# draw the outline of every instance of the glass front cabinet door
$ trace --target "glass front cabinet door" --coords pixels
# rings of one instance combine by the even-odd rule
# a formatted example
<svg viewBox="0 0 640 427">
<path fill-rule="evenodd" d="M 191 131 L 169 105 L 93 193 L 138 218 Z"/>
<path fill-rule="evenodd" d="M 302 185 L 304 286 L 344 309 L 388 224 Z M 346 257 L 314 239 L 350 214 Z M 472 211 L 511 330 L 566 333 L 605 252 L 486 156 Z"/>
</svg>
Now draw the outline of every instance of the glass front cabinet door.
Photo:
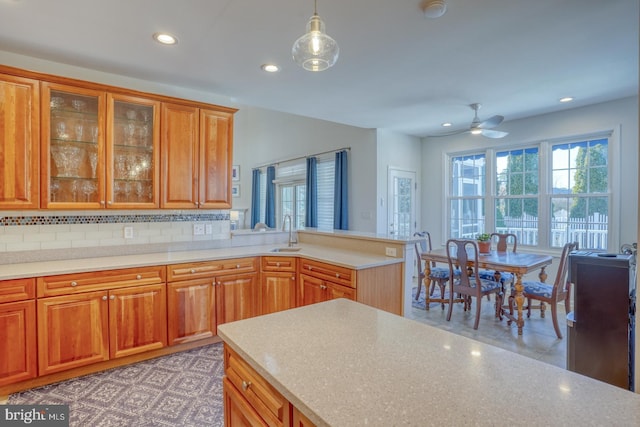
<svg viewBox="0 0 640 427">
<path fill-rule="evenodd" d="M 41 207 L 52 209 L 154 208 L 159 207 L 159 172 L 157 166 L 159 162 L 159 102 L 135 97 L 44 82 L 42 91 L 43 113 L 43 141 L 41 155 L 43 170 L 41 181 L 42 196 Z"/>
<path fill-rule="evenodd" d="M 42 101 L 41 194 L 41 207 L 57 209 L 84 208 L 88 209 L 104 207 L 104 138 L 105 92 L 50 83 L 42 83 Z"/>
<path fill-rule="evenodd" d="M 155 101 L 123 95 L 107 94 L 107 147 L 106 154 L 107 208 L 159 208 L 159 125 L 160 103 Z"/>
</svg>

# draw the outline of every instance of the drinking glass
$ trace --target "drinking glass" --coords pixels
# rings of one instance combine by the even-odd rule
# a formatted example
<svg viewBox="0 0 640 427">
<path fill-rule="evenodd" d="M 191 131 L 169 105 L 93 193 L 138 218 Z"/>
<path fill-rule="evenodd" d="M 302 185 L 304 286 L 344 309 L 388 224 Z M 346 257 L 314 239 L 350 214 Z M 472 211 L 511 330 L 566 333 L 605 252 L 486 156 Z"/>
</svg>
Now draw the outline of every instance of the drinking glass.
<svg viewBox="0 0 640 427">
<path fill-rule="evenodd" d="M 97 174 L 97 169 L 98 153 L 94 151 L 92 151 L 88 153 L 90 163 L 91 171 L 91 178 L 96 178 Z"/>
<path fill-rule="evenodd" d="M 75 126 L 75 139 L 78 141 L 83 141 L 84 129 L 84 127 L 82 123 L 77 123 Z"/>
<path fill-rule="evenodd" d="M 95 192 L 97 188 L 96 184 L 92 181 L 85 181 L 82 185 L 82 192 L 85 194 L 87 202 L 91 201 L 91 195 Z"/>
</svg>

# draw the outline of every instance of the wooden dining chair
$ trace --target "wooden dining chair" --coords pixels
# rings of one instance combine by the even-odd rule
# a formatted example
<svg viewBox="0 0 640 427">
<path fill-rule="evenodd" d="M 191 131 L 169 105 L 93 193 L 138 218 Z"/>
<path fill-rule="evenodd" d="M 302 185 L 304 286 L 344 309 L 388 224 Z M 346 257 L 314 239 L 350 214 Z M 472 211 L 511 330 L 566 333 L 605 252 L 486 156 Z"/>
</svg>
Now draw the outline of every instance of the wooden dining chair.
<svg viewBox="0 0 640 427">
<path fill-rule="evenodd" d="M 496 317 L 502 320 L 502 306 L 503 300 L 502 287 L 500 283 L 489 279 L 480 279 L 477 268 L 470 269 L 468 274 L 462 274 L 458 277 L 450 281 L 450 286 L 449 290 L 450 302 L 446 321 L 450 321 L 452 313 L 454 299 L 454 295 L 461 296 L 464 300 L 464 311 L 470 310 L 472 297 L 476 297 L 476 312 L 475 316 L 474 329 L 478 328 L 481 310 L 481 302 L 483 296 L 496 294 L 495 313 Z M 453 277 L 454 271 L 457 265 L 463 266 L 468 265 L 478 265 L 478 248 L 475 241 L 451 239 L 447 241 L 446 247 L 450 273 L 450 277 Z"/>
<path fill-rule="evenodd" d="M 545 303 L 548 303 L 551 307 L 553 325 L 557 336 L 560 340 L 563 337 L 558 323 L 557 312 L 557 304 L 564 301 L 566 313 L 570 312 L 571 283 L 567 280 L 568 266 L 568 256 L 570 252 L 578 249 L 578 242 L 572 242 L 564 245 L 560 259 L 556 277 L 553 284 L 547 284 L 543 282 L 535 281 L 523 281 L 523 294 L 528 303 L 522 308 L 527 310 L 527 317 L 530 317 L 532 308 L 540 308 L 541 316 L 543 319 L 546 308 Z M 513 314 L 513 302 L 511 296 L 509 300 L 510 313 Z M 539 307 L 532 307 L 532 301 L 540 301 Z"/>
<path fill-rule="evenodd" d="M 494 233 L 496 232 L 490 234 L 492 246 L 494 243 L 497 252 L 506 252 L 510 250 L 514 253 L 517 251 L 517 235 L 510 233 Z M 490 280 L 499 281 L 502 285 L 503 295 L 505 292 L 505 284 L 510 284 L 513 286 L 515 278 L 514 274 L 507 272 L 497 272 L 496 270 L 484 269 L 479 271 L 480 278 Z"/>
<path fill-rule="evenodd" d="M 425 284 L 425 300 L 426 310 L 429 310 L 431 302 L 440 302 L 443 310 L 444 304 L 449 301 L 445 297 L 446 286 L 449 279 L 449 267 L 437 267 L 435 262 L 431 262 L 429 277 L 425 279 L 426 274 L 421 254 L 432 250 L 431 237 L 427 231 L 413 233 L 415 237 L 420 237 L 419 241 L 414 244 L 417 261 L 418 273 L 418 285 L 415 300 L 419 300 L 423 280 Z M 436 286 L 438 286 L 440 293 L 440 297 L 435 299 L 431 298 L 434 292 Z M 455 274 L 459 275 L 459 269 L 457 269 Z"/>
</svg>

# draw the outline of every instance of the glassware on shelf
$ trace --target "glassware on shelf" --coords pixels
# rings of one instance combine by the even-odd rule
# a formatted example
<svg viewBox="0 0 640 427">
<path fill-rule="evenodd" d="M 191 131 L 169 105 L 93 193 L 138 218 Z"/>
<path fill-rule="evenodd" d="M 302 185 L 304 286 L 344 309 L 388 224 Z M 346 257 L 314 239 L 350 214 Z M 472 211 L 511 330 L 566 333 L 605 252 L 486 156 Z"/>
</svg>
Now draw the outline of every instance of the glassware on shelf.
<svg viewBox="0 0 640 427">
<path fill-rule="evenodd" d="M 115 162 L 116 174 L 116 179 L 126 179 L 127 177 L 127 155 L 123 154 L 118 154 L 116 157 Z"/>
<path fill-rule="evenodd" d="M 131 122 L 125 125 L 124 128 L 125 144 L 130 145 L 134 145 L 135 142 L 134 139 L 136 131 L 136 127 L 135 123 Z"/>
<path fill-rule="evenodd" d="M 80 184 L 78 180 L 73 180 L 72 182 L 71 189 L 73 197 L 73 202 L 77 202 L 78 200 L 78 194 L 80 190 Z"/>
<path fill-rule="evenodd" d="M 86 106 L 86 101 L 78 99 L 75 99 L 71 101 L 72 106 L 76 111 L 81 112 L 85 110 Z"/>
<path fill-rule="evenodd" d="M 82 191 L 85 195 L 86 199 L 87 202 L 91 201 L 91 195 L 94 194 L 97 189 L 97 187 L 96 183 L 92 181 L 87 180 L 82 183 Z"/>
<path fill-rule="evenodd" d="M 57 96 L 52 96 L 50 102 L 50 107 L 53 109 L 60 109 L 64 107 L 65 102 L 64 98 Z"/>
<path fill-rule="evenodd" d="M 51 154 L 57 169 L 57 176 L 62 177 L 77 177 L 81 159 L 81 151 L 79 147 L 63 145 L 64 146 L 51 146 Z"/>
<path fill-rule="evenodd" d="M 88 151 L 88 156 L 90 164 L 91 172 L 91 178 L 96 178 L 97 176 L 97 167 L 98 155 L 97 151 Z"/>
<path fill-rule="evenodd" d="M 82 122 L 77 122 L 79 123 L 76 123 L 74 128 L 75 132 L 75 139 L 78 141 L 84 141 L 84 126 Z"/>
<path fill-rule="evenodd" d="M 137 112 L 135 110 L 131 109 L 129 110 L 127 110 L 126 115 L 127 119 L 131 120 L 135 120 L 137 116 Z"/>
<path fill-rule="evenodd" d="M 92 142 L 96 143 L 98 140 L 98 128 L 96 125 L 92 125 L 94 126 L 91 126 L 91 142 Z"/>
<path fill-rule="evenodd" d="M 59 139 L 65 140 L 69 138 L 69 133 L 68 135 L 67 129 L 66 122 L 62 120 L 61 120 L 56 123 L 55 132 L 56 137 Z"/>
<path fill-rule="evenodd" d="M 56 200 L 56 198 L 58 193 L 60 189 L 60 183 L 56 180 L 52 180 L 50 187 L 51 199 L 54 203 Z"/>
</svg>

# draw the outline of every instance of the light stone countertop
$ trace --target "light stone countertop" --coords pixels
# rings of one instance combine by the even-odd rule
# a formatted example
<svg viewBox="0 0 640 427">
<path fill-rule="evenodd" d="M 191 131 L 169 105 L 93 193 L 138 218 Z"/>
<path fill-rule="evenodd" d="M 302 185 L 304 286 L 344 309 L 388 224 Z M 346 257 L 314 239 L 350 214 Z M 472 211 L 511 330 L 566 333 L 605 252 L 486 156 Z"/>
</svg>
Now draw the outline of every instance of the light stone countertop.
<svg viewBox="0 0 640 427">
<path fill-rule="evenodd" d="M 353 269 L 361 269 L 403 262 L 403 258 L 396 258 L 364 252 L 357 252 L 339 249 L 332 247 L 308 244 L 295 244 L 301 251 L 274 253 L 270 251 L 276 248 L 287 248 L 287 243 L 280 244 L 228 247 L 214 249 L 173 251 L 143 254 L 135 254 L 119 256 L 111 256 L 51 261 L 43 261 L 0 265 L 0 280 L 72 273 L 97 271 L 113 269 L 172 264 L 190 262 L 207 261 L 240 257 L 261 256 L 297 256 L 326 262 Z"/>
<path fill-rule="evenodd" d="M 221 338 L 317 426 L 396 426 L 531 425 L 640 426 L 640 395 L 554 366 L 345 299 L 340 299 L 221 325 L 217 329 Z"/>
</svg>

